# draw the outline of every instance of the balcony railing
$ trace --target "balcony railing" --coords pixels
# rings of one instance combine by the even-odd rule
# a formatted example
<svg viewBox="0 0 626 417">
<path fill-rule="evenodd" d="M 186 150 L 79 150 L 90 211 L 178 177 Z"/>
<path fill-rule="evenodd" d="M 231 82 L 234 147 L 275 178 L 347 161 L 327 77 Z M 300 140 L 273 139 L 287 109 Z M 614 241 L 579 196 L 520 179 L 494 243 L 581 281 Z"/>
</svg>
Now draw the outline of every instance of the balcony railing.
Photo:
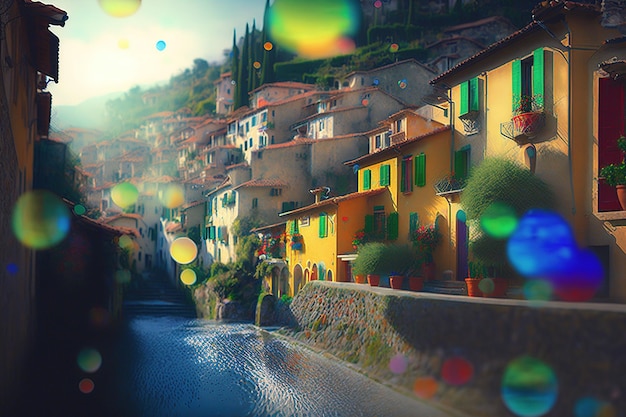
<svg viewBox="0 0 626 417">
<path fill-rule="evenodd" d="M 537 111 L 533 112 L 528 112 L 512 116 L 511 121 L 501 123 L 500 127 L 500 131 L 502 135 L 520 144 L 530 143 L 541 131 L 545 125 L 545 113 L 542 111 Z"/>
</svg>

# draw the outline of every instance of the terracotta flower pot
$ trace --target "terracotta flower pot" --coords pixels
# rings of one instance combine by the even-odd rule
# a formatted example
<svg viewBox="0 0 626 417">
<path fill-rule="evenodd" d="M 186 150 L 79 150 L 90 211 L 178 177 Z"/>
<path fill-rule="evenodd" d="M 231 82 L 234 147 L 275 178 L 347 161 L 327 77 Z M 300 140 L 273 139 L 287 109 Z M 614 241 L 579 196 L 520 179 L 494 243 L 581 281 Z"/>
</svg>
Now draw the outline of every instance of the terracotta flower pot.
<svg viewBox="0 0 626 417">
<path fill-rule="evenodd" d="M 420 276 L 412 276 L 408 278 L 409 280 L 409 289 L 412 291 L 420 291 L 423 289 L 425 278 Z"/>
<path fill-rule="evenodd" d="M 618 185 L 617 184 L 616 189 L 618 200 L 622 208 L 622 210 L 626 210 L 626 185 Z"/>
<path fill-rule="evenodd" d="M 432 262 L 427 262 L 423 264 L 422 271 L 423 274 L 426 280 L 432 280 L 436 279 L 436 267 L 435 263 L 431 261 Z"/>
<path fill-rule="evenodd" d="M 465 280 L 467 288 L 468 296 L 473 297 L 482 297 L 482 292 L 479 287 L 479 284 L 481 280 L 481 278 L 475 278 L 467 277 L 469 278 L 465 278 Z"/>
<path fill-rule="evenodd" d="M 355 278 L 355 282 L 359 284 L 363 284 L 367 283 L 367 279 L 365 275 L 356 275 Z"/>
<path fill-rule="evenodd" d="M 390 287 L 393 289 L 401 289 L 403 284 L 404 276 L 400 275 L 392 275 L 389 277 L 390 281 Z"/>
<path fill-rule="evenodd" d="M 490 289 L 493 288 L 493 290 L 488 292 L 485 290 L 481 290 L 483 297 L 494 298 L 501 298 L 505 297 L 508 285 L 508 281 L 504 278 L 501 278 L 485 278 L 492 280 L 493 286 L 490 285 Z M 484 281 L 483 284 L 478 284 L 485 288 Z"/>
<path fill-rule="evenodd" d="M 370 286 L 379 286 L 380 280 L 380 275 L 370 274 L 367 275 L 367 280 Z"/>
</svg>

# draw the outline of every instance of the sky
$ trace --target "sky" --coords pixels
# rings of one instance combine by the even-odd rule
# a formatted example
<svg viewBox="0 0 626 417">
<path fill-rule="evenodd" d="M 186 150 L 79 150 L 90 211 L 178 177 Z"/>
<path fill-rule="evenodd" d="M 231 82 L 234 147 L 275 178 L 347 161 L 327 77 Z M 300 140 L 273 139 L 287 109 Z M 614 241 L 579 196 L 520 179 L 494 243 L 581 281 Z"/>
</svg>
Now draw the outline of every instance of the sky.
<svg viewBox="0 0 626 417">
<path fill-rule="evenodd" d="M 237 30 L 237 38 L 244 34 L 246 24 L 256 19 L 258 29 L 262 27 L 265 0 L 54 0 L 43 0 L 44 3 L 53 5 L 67 12 L 69 18 L 63 27 L 51 26 L 50 30 L 60 38 L 59 67 L 59 82 L 47 84 L 55 105 L 76 105 L 90 98 L 116 92 L 124 92 L 136 85 L 146 86 L 169 81 L 170 77 L 192 67 L 194 58 L 201 58 L 211 62 L 221 62 L 224 58 L 223 51 L 232 47 L 233 30 Z M 108 1 L 127 2 L 140 2 L 141 4 L 135 13 L 126 17 L 114 17 L 106 13 L 99 3 Z M 165 49 L 157 50 L 157 41 L 165 41 Z"/>
</svg>

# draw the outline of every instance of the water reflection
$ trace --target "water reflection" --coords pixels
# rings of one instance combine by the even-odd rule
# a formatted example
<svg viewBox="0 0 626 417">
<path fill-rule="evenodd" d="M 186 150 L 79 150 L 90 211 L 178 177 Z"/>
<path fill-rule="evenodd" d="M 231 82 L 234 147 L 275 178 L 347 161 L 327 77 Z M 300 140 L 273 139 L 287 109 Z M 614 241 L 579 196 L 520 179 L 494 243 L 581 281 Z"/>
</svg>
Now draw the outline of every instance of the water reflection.
<svg viewBox="0 0 626 417">
<path fill-rule="evenodd" d="M 257 417 L 328 416 L 419 416 L 438 417 L 446 414 L 374 382 L 340 363 L 290 343 L 248 324 L 230 324 L 174 318 L 137 317 L 129 323 L 128 339 L 122 344 L 130 349 L 126 354 L 126 364 L 120 368 L 119 402 L 125 408 L 119 412 L 124 415 L 157 417 L 162 416 L 253 416 Z"/>
</svg>

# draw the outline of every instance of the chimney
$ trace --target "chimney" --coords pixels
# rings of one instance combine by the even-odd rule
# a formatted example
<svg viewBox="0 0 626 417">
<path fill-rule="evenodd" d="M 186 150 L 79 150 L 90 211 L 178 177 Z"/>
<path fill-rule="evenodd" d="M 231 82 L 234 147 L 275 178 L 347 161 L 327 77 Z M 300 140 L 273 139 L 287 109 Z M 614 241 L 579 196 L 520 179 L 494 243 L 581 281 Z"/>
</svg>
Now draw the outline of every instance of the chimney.
<svg viewBox="0 0 626 417">
<path fill-rule="evenodd" d="M 309 190 L 309 192 L 315 196 L 315 203 L 319 203 L 320 201 L 328 198 L 331 190 L 329 187 L 323 186 L 324 187 L 320 187 L 313 189 Z"/>
</svg>

